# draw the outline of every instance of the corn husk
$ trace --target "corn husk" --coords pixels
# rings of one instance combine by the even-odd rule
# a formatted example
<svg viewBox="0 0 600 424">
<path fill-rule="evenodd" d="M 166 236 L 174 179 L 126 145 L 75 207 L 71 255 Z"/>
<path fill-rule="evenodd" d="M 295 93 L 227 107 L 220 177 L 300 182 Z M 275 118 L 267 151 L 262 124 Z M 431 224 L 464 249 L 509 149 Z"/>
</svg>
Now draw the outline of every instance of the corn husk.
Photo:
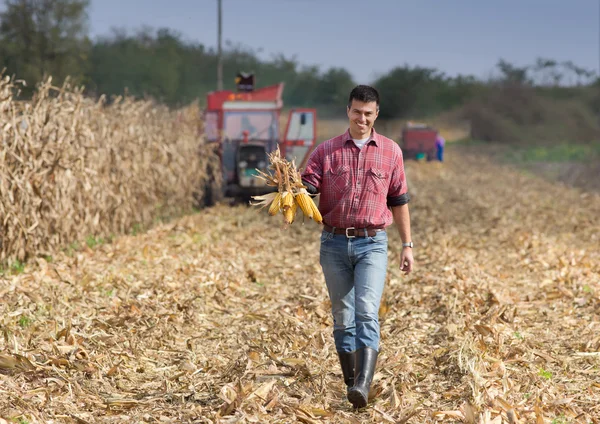
<svg viewBox="0 0 600 424">
<path fill-rule="evenodd" d="M 269 167 L 270 173 L 263 172 L 259 170 L 256 177 L 265 181 L 268 186 L 277 187 L 278 190 L 277 195 L 265 195 L 253 196 L 254 202 L 251 202 L 252 205 L 262 207 L 269 206 L 268 214 L 273 216 L 280 212 L 283 214 L 284 221 L 287 225 L 293 223 L 298 207 L 303 213 L 304 217 L 311 219 L 318 223 L 322 223 L 322 216 L 317 206 L 302 182 L 301 175 L 295 165 L 294 161 L 290 162 L 281 156 L 279 149 L 269 155 L 270 166 Z"/>
</svg>

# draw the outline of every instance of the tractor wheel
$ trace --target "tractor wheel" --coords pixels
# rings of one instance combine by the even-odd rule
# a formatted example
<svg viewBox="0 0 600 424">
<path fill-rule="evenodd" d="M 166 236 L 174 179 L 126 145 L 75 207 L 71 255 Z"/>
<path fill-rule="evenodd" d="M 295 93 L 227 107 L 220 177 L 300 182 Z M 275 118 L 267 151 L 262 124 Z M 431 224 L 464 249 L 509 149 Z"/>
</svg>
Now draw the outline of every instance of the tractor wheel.
<svg viewBox="0 0 600 424">
<path fill-rule="evenodd" d="M 215 205 L 219 202 L 223 200 L 224 196 L 223 183 L 222 176 L 220 168 L 217 164 L 209 162 L 206 167 L 205 171 L 206 178 L 203 189 L 204 190 L 200 190 L 200 197 L 198 202 L 200 207 L 210 207 Z"/>
<path fill-rule="evenodd" d="M 223 199 L 223 195 L 222 186 L 218 182 L 212 179 L 208 181 L 207 180 L 204 192 L 204 206 L 209 207 L 213 206 Z"/>
</svg>

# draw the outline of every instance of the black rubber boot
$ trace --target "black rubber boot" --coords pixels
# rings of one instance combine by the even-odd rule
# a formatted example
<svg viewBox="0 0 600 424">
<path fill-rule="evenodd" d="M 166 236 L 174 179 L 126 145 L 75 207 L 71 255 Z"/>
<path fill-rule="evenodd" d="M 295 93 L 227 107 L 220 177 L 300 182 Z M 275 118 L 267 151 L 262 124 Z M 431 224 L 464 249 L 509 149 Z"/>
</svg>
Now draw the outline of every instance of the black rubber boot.
<svg viewBox="0 0 600 424">
<path fill-rule="evenodd" d="M 355 362 L 355 352 L 338 352 L 338 355 L 343 375 L 344 381 L 347 387 L 347 392 L 352 388 L 354 384 Z"/>
<path fill-rule="evenodd" d="M 364 347 L 356 351 L 356 361 L 354 385 L 348 392 L 348 400 L 352 403 L 355 408 L 362 408 L 366 406 L 368 402 L 368 398 L 370 387 L 374 374 L 378 355 L 378 351 L 368 347 Z"/>
</svg>

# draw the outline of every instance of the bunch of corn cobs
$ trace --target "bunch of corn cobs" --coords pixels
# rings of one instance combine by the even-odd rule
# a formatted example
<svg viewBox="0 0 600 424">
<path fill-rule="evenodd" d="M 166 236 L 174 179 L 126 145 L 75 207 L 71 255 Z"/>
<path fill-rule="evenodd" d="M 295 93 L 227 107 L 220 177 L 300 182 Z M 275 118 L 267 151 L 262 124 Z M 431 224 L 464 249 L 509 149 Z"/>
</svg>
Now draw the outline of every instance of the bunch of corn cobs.
<svg viewBox="0 0 600 424">
<path fill-rule="evenodd" d="M 266 173 L 259 170 L 256 177 L 265 180 L 268 186 L 277 187 L 277 191 L 259 196 L 253 196 L 253 199 L 258 200 L 252 205 L 264 207 L 269 206 L 268 213 L 273 216 L 280 212 L 282 213 L 286 224 L 291 224 L 294 222 L 298 208 L 300 208 L 305 216 L 319 223 L 322 223 L 322 217 L 316 205 L 303 184 L 299 173 L 294 162 L 290 162 L 286 159 L 281 157 L 279 149 L 269 154 L 270 167 L 269 168 L 273 173 Z"/>
</svg>

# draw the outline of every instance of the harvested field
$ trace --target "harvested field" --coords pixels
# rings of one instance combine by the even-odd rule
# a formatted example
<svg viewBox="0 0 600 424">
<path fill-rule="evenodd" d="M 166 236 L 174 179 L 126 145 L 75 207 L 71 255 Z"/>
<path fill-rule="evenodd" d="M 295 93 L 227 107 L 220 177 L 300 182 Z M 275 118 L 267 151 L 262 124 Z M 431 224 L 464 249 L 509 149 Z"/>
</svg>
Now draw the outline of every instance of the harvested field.
<svg viewBox="0 0 600 424">
<path fill-rule="evenodd" d="M 490 163 L 484 157 L 465 153 L 460 159 L 449 150 L 446 163 L 408 163 L 416 270 L 408 278 L 398 273 L 399 237 L 391 230 L 389 278 L 381 310 L 382 347 L 370 406 L 356 413 L 347 402 L 331 334 L 331 319 L 318 256 L 319 225 L 309 221 L 282 228 L 281 216 L 270 218 L 265 210 L 220 205 L 155 228 L 141 235 L 118 237 L 111 243 L 29 263 L 0 281 L 2 337 L 0 341 L 0 417 L 13 422 L 93 423 L 142 422 L 256 423 L 450 423 L 579 423 L 600 422 L 600 248 L 600 197 L 536 179 Z"/>
</svg>

